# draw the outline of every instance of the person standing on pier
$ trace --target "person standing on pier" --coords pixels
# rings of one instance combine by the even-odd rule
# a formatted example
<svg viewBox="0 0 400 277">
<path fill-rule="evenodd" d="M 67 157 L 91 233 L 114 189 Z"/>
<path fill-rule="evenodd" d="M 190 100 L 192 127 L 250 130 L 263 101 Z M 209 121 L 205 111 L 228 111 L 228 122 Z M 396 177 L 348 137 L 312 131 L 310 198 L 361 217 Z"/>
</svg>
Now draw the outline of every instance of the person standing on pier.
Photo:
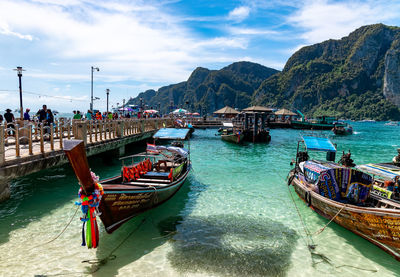
<svg viewBox="0 0 400 277">
<path fill-rule="evenodd" d="M 30 110 L 31 109 L 27 108 L 25 113 L 24 114 L 24 118 L 22 119 L 30 121 L 31 120 L 30 117 L 29 112 Z"/>
<path fill-rule="evenodd" d="M 10 109 L 6 109 L 6 113 L 4 114 L 4 118 L 6 121 L 7 126 L 6 126 L 8 130 L 8 135 L 13 135 L 15 128 L 14 124 L 13 124 L 15 120 L 14 115 L 12 114 Z M 12 130 L 8 129 L 11 128 Z"/>
<path fill-rule="evenodd" d="M 86 120 L 92 120 L 92 114 L 91 110 L 88 110 L 85 116 L 86 116 Z"/>
<path fill-rule="evenodd" d="M 43 105 L 43 108 L 37 112 L 37 114 L 39 117 L 39 122 L 44 122 L 42 121 L 46 120 L 47 116 L 47 106 L 45 105 Z"/>
</svg>

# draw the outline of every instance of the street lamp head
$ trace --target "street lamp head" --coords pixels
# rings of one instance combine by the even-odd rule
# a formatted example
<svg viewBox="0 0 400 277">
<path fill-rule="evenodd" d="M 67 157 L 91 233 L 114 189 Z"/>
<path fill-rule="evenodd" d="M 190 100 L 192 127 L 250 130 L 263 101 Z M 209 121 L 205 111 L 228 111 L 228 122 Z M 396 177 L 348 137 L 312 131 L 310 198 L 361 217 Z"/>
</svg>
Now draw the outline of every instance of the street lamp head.
<svg viewBox="0 0 400 277">
<path fill-rule="evenodd" d="M 99 97 L 95 97 L 94 100 L 100 100 L 100 98 Z"/>
<path fill-rule="evenodd" d="M 17 68 L 12 70 L 17 71 L 18 75 L 18 76 L 22 76 L 22 71 L 26 71 L 20 66 L 17 66 Z"/>
<path fill-rule="evenodd" d="M 106 89 L 106 93 L 109 94 L 110 90 L 111 89 Z"/>
</svg>

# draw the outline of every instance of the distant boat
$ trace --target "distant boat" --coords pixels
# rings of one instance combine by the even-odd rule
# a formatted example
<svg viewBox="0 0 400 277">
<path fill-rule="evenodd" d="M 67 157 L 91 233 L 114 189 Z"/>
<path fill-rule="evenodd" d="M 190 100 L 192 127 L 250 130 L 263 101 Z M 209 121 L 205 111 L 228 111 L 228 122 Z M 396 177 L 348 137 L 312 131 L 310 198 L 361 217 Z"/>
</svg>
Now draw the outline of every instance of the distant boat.
<svg viewBox="0 0 400 277">
<path fill-rule="evenodd" d="M 335 135 L 349 135 L 353 134 L 353 129 L 350 125 L 346 124 L 343 127 L 342 125 L 338 126 L 337 127 L 336 123 L 332 129 L 332 130 Z"/>
<path fill-rule="evenodd" d="M 394 121 L 390 121 L 384 124 L 386 126 L 399 126 L 399 122 Z"/>
<path fill-rule="evenodd" d="M 367 119 L 363 119 L 365 120 L 361 120 L 360 122 L 377 122 L 375 120 Z"/>
<path fill-rule="evenodd" d="M 380 198 L 376 198 L 370 192 L 373 180 L 372 176 L 355 169 L 342 166 L 334 162 L 335 158 L 336 148 L 327 138 L 303 137 L 302 141 L 298 144 L 295 167 L 290 173 L 289 184 L 293 185 L 298 196 L 306 202 L 309 207 L 322 216 L 334 222 L 371 242 L 390 254 L 400 261 L 400 234 L 399 230 L 400 214 L 400 204 Z M 309 160 L 308 151 L 320 151 L 327 152 L 327 161 Z M 301 143 L 305 144 L 303 148 Z"/>
<path fill-rule="evenodd" d="M 233 123 L 229 122 L 223 122 L 223 126 L 225 126 L 220 130 L 217 131 L 221 134 L 220 135 L 222 140 L 233 143 L 239 144 L 243 142 L 244 137 L 244 133 L 242 131 L 234 129 Z"/>
<path fill-rule="evenodd" d="M 298 129 L 303 129 L 324 130 L 331 130 L 334 126 L 336 123 L 336 126 L 344 126 L 344 124 L 338 122 L 337 118 L 333 117 L 324 116 L 320 116 L 315 119 L 305 120 L 291 121 L 291 124 L 293 128 Z"/>
</svg>

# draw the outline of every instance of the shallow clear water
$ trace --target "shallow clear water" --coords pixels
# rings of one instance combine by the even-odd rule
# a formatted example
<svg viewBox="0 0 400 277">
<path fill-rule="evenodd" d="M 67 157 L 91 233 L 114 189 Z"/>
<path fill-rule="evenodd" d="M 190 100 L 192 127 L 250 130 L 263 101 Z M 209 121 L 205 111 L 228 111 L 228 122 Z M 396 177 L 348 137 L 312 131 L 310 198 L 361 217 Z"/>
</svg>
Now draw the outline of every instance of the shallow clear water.
<svg viewBox="0 0 400 277">
<path fill-rule="evenodd" d="M 276 129 L 271 131 L 272 140 L 270 144 L 250 144 L 239 146 L 223 142 L 215 134 L 216 130 L 196 130 L 191 143 L 191 156 L 194 170 L 181 190 L 167 203 L 132 220 L 110 235 L 101 229 L 99 249 L 91 250 L 81 246 L 81 226 L 78 212 L 67 229 L 57 240 L 47 243 L 60 233 L 75 213 L 78 187 L 75 176 L 68 165 L 48 170 L 16 180 L 12 185 L 12 199 L 0 205 L 0 276 L 174 276 L 379 276 L 400 276 L 400 263 L 374 245 L 333 223 L 312 240 L 317 244 L 314 256 L 308 251 L 304 228 L 296 211 L 297 207 L 308 230 L 313 233 L 323 227 L 327 221 L 307 207 L 286 184 L 285 178 L 290 168 L 289 162 L 295 156 L 298 140 L 305 131 Z M 338 146 L 338 152 L 351 150 L 353 159 L 358 163 L 390 161 L 397 153 L 396 148 L 400 147 L 399 126 L 386 126 L 382 123 L 352 123 L 356 133 L 347 137 L 336 137 L 325 131 L 315 133 L 329 135 Z M 120 169 L 119 161 L 95 157 L 89 159 L 92 169 L 103 178 L 117 174 Z M 106 258 L 112 251 L 114 255 L 102 265 L 86 263 L 82 261 Z M 141 151 L 140 147 L 132 151 Z"/>
</svg>

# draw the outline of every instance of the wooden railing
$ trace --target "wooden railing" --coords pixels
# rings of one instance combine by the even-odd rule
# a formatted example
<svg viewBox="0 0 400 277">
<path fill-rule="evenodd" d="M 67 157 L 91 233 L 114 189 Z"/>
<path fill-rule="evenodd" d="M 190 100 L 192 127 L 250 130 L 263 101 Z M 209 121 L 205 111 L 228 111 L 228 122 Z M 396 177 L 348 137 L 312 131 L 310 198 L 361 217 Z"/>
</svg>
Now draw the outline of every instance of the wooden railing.
<svg viewBox="0 0 400 277">
<path fill-rule="evenodd" d="M 173 120 L 168 118 L 159 118 L 155 119 L 140 119 L 104 120 L 100 121 L 94 120 L 85 121 L 77 120 L 60 120 L 48 125 L 37 122 L 22 121 L 18 122 L 0 125 L 0 166 L 2 166 L 9 160 L 26 156 L 30 156 L 63 149 L 63 140 L 68 139 L 82 139 L 87 144 L 94 144 L 100 142 L 117 139 L 141 133 L 155 130 L 163 126 L 173 126 Z"/>
</svg>

